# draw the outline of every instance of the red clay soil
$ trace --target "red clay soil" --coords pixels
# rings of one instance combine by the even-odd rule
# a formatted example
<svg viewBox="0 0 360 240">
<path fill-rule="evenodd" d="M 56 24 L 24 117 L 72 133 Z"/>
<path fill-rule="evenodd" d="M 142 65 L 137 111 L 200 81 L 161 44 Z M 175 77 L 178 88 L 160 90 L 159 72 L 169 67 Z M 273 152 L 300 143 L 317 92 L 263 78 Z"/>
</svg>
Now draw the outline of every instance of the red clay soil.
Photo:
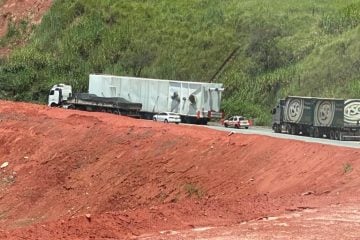
<svg viewBox="0 0 360 240">
<path fill-rule="evenodd" d="M 40 24 L 43 15 L 51 6 L 53 0 L 0 0 L 0 38 L 6 35 L 8 28 L 9 21 L 17 23 L 24 20 L 32 24 Z M 5 46 L 7 47 L 0 48 L 0 57 L 8 55 L 11 51 L 10 46 Z M 23 43 L 17 43 L 17 45 L 21 44 Z"/>
<path fill-rule="evenodd" d="M 134 119 L 103 113 L 93 113 L 51 108 L 39 105 L 0 101 L 0 165 L 8 161 L 8 166 L 2 168 L 0 174 L 0 239 L 123 239 L 168 229 L 183 230 L 203 226 L 230 226 L 241 222 L 308 207 L 322 207 L 340 203 L 357 202 L 359 194 L 360 174 L 359 150 L 273 138 L 264 136 L 235 134 L 230 136 L 226 133 L 200 127 L 166 124 Z"/>
</svg>

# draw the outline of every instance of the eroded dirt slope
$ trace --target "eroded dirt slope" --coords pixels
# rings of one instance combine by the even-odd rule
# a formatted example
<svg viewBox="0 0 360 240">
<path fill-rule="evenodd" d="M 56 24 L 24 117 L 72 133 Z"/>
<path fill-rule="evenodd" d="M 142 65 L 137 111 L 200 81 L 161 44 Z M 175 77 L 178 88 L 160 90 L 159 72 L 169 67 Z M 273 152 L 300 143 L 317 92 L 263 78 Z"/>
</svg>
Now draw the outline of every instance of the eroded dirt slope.
<svg viewBox="0 0 360 240">
<path fill-rule="evenodd" d="M 22 103 L 0 102 L 0 164 L 8 162 L 8 166 L 1 169 L 0 200 L 0 239 L 19 239 L 24 236 L 28 239 L 102 239 L 131 237 L 166 229 L 186 229 L 201 226 L 231 225 L 244 221 L 309 207 L 320 207 L 338 203 L 357 202 L 359 193 L 359 150 L 252 135 L 229 134 L 199 127 L 171 125 L 127 118 L 109 114 L 83 112 L 71 110 L 53 109 L 43 106 Z"/>
<path fill-rule="evenodd" d="M 32 24 L 39 24 L 41 21 L 43 15 L 50 7 L 52 3 L 52 0 L 0 0 L 0 38 L 6 35 L 8 28 L 9 22 L 18 23 L 23 20 L 27 22 L 31 25 Z M 11 46 L 0 47 L 0 56 L 6 56 L 11 51 Z M 21 42 L 17 42 L 16 45 L 22 44 Z"/>
</svg>

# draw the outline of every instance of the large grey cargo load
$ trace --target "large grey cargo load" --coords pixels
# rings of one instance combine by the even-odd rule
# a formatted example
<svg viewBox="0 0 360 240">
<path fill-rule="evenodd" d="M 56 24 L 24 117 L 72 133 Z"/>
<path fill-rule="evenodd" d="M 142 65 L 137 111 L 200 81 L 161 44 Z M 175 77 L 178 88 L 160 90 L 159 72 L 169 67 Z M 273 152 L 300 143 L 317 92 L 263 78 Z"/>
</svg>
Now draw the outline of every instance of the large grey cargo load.
<svg viewBox="0 0 360 240">
<path fill-rule="evenodd" d="M 142 112 L 154 113 L 163 112 L 173 112 L 178 113 L 183 116 L 194 116 L 200 118 L 208 118 L 209 112 L 218 113 L 220 112 L 221 95 L 223 90 L 223 85 L 218 83 L 187 82 L 185 81 L 165 80 L 153 79 L 129 77 L 106 75 L 101 75 L 91 74 L 89 78 L 89 93 L 104 97 L 120 97 L 129 101 L 142 104 Z"/>
<path fill-rule="evenodd" d="M 276 108 L 272 110 L 273 117 L 272 128 L 275 132 L 280 133 L 284 130 L 288 133 L 293 134 L 298 134 L 307 135 L 311 137 L 324 137 L 337 140 L 360 140 L 360 99 L 348 99 L 348 100 L 332 98 L 302 97 L 290 96 L 285 99 L 285 101 L 281 100 Z"/>
<path fill-rule="evenodd" d="M 344 112 L 344 117 L 345 125 L 350 126 L 359 126 L 360 124 L 360 99 L 349 99 L 345 101 Z"/>
<path fill-rule="evenodd" d="M 309 97 L 304 97 L 290 96 L 285 99 L 284 113 L 283 117 L 285 122 L 300 124 L 311 125 L 313 122 L 314 100 L 313 98 Z"/>
<path fill-rule="evenodd" d="M 342 99 L 317 98 L 316 98 L 315 100 L 314 113 L 314 126 L 317 127 L 343 127 L 344 125 L 344 100 Z"/>
</svg>

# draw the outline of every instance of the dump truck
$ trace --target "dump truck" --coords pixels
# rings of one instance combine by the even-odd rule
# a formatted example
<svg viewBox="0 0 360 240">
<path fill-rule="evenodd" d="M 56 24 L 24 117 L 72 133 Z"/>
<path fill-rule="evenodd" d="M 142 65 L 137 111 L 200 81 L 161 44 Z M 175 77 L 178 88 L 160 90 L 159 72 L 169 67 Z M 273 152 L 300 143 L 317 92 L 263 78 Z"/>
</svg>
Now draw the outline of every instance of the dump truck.
<svg viewBox="0 0 360 240">
<path fill-rule="evenodd" d="M 171 112 L 179 114 L 183 123 L 202 124 L 206 124 L 212 118 L 220 119 L 222 116 L 220 109 L 221 97 L 224 90 L 222 83 L 213 83 L 195 82 L 171 80 L 166 80 L 143 78 L 92 74 L 89 77 L 89 93 L 104 97 L 119 97 L 131 102 L 137 102 L 142 104 L 142 108 L 140 112 L 140 116 L 145 119 L 153 119 L 154 115 L 160 112 Z"/>
<path fill-rule="evenodd" d="M 308 97 L 290 96 L 286 98 L 279 100 L 277 106 L 270 112 L 273 114 L 272 127 L 275 133 L 280 133 L 284 132 L 295 135 L 302 135 L 319 138 L 320 137 L 324 137 L 337 140 L 360 140 L 360 99 L 347 99 L 324 98 Z"/>
<path fill-rule="evenodd" d="M 50 91 L 48 101 L 48 105 L 52 107 L 59 107 L 71 109 L 75 109 L 87 111 L 91 111 L 106 112 L 129 116 L 134 117 L 140 117 L 139 113 L 142 107 L 141 103 L 136 103 L 130 102 L 122 98 L 118 97 L 100 97 L 94 94 L 84 93 L 72 93 L 72 88 L 70 85 L 62 84 L 57 84 L 52 87 Z"/>
</svg>

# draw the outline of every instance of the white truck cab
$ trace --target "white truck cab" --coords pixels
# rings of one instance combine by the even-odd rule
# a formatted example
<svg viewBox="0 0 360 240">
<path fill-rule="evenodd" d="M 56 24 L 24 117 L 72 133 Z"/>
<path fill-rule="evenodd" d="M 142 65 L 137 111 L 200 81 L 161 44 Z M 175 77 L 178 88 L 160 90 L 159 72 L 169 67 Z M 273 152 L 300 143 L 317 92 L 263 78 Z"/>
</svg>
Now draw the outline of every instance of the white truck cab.
<svg viewBox="0 0 360 240">
<path fill-rule="evenodd" d="M 59 105 L 63 102 L 68 100 L 72 95 L 72 88 L 70 85 L 62 84 L 58 84 L 56 85 L 55 85 L 51 88 L 48 99 L 48 106 L 55 106 Z"/>
</svg>

